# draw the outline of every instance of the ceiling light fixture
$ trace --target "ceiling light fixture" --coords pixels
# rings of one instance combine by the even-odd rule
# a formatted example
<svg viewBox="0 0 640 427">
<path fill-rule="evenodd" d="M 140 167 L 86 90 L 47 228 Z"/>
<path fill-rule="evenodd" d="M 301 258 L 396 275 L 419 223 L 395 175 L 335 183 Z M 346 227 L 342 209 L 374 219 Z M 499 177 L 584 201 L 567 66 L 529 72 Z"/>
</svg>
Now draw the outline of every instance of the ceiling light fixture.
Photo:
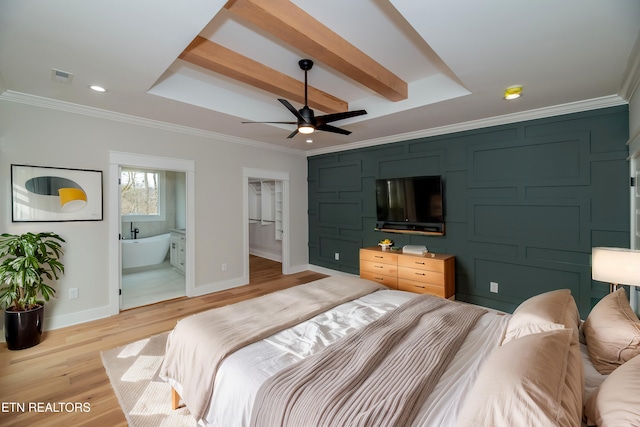
<svg viewBox="0 0 640 427">
<path fill-rule="evenodd" d="M 97 92 L 106 92 L 106 89 L 103 87 L 96 85 L 93 85 L 89 86 L 89 88 Z"/>
<path fill-rule="evenodd" d="M 521 85 L 515 85 L 507 88 L 504 93 L 504 99 L 507 100 L 513 100 L 518 98 L 522 96 L 522 91 L 523 89 Z"/>
<path fill-rule="evenodd" d="M 307 138 L 306 143 L 313 143 L 313 140 L 312 139 L 308 139 Z"/>
<path fill-rule="evenodd" d="M 298 128 L 298 132 L 302 133 L 303 134 L 310 134 L 314 132 L 315 131 L 315 127 L 309 124 L 303 123 L 305 124 L 301 124 Z"/>
</svg>

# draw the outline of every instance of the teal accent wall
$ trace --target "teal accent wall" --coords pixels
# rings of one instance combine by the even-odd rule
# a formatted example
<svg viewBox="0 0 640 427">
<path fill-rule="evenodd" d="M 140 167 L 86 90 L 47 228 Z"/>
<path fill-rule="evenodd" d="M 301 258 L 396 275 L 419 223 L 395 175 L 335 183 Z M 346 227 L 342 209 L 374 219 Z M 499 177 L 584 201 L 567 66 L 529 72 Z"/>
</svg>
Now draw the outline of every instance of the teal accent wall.
<svg viewBox="0 0 640 427">
<path fill-rule="evenodd" d="M 424 245 L 432 252 L 456 255 L 456 299 L 511 312 L 524 300 L 539 293 L 555 289 L 570 288 L 584 318 L 596 302 L 608 292 L 608 284 L 591 281 L 590 256 L 592 246 L 629 247 L 629 216 L 628 109 L 625 105 L 573 114 L 309 157 L 308 163 L 309 211 L 309 258 L 311 264 L 354 274 L 359 273 L 359 248 L 376 245 L 379 240 L 390 237 L 397 246 Z M 444 179 L 446 234 L 442 236 L 409 235 L 376 231 L 375 179 L 417 175 L 442 175 Z M 489 292 L 490 281 L 499 282 L 499 294 Z"/>
</svg>

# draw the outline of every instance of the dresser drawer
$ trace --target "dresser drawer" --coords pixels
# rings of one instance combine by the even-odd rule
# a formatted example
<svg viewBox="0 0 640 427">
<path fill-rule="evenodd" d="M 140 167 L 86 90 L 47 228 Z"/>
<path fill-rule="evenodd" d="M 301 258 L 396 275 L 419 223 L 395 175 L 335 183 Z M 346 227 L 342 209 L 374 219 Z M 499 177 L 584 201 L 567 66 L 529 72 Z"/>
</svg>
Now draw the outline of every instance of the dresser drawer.
<svg viewBox="0 0 640 427">
<path fill-rule="evenodd" d="M 398 269 L 396 264 L 386 264 L 381 262 L 361 260 L 360 263 L 360 271 L 366 271 L 371 272 L 377 274 L 389 276 L 397 276 Z"/>
<path fill-rule="evenodd" d="M 397 276 L 389 276 L 374 272 L 361 270 L 360 273 L 360 277 L 366 279 L 374 281 L 393 289 L 398 289 Z"/>
<path fill-rule="evenodd" d="M 383 250 L 378 246 L 360 248 L 360 277 L 380 283 L 390 288 L 399 289 L 411 292 L 431 294 L 446 298 L 455 297 L 455 257 L 447 254 L 428 253 L 424 256 L 405 254 L 400 250 L 395 251 Z"/>
<path fill-rule="evenodd" d="M 398 267 L 405 267 L 424 270 L 432 271 L 441 273 L 444 272 L 444 263 L 442 260 L 435 258 L 430 258 L 415 256 L 406 255 L 398 258 Z"/>
<path fill-rule="evenodd" d="M 427 284 L 443 287 L 445 282 L 443 273 L 413 268 L 404 267 L 398 269 L 398 278 L 422 283 Z"/>
<path fill-rule="evenodd" d="M 398 283 L 398 289 L 411 292 L 425 294 L 430 294 L 435 295 L 441 297 L 446 297 L 445 290 L 443 286 L 434 285 L 416 281 L 399 278 Z"/>
<path fill-rule="evenodd" d="M 376 250 L 360 249 L 360 261 L 372 261 L 390 264 L 397 264 L 398 260 L 398 255 L 395 253 L 391 253 L 386 251 Z"/>
</svg>

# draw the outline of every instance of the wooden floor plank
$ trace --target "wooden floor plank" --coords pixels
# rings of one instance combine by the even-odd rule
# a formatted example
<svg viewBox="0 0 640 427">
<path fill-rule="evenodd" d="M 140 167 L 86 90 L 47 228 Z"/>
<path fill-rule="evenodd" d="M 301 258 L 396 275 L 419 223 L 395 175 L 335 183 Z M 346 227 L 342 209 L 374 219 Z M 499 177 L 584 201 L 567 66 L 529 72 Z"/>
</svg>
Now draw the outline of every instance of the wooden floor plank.
<svg viewBox="0 0 640 427">
<path fill-rule="evenodd" d="M 111 386 L 101 361 L 100 352 L 150 336 L 171 330 L 179 319 L 198 312 L 262 295 L 322 278 L 322 274 L 308 271 L 286 276 L 282 275 L 280 263 L 252 256 L 250 262 L 250 284 L 241 287 L 193 298 L 182 298 L 124 311 L 115 316 L 65 328 L 45 332 L 41 343 L 33 348 L 17 351 L 9 351 L 4 343 L 0 345 L 0 423 L 3 427 L 16 426 L 127 426 L 126 420 Z M 11 406 L 19 404 L 39 404 L 63 402 L 89 402 L 90 412 L 30 412 L 12 411 Z"/>
</svg>

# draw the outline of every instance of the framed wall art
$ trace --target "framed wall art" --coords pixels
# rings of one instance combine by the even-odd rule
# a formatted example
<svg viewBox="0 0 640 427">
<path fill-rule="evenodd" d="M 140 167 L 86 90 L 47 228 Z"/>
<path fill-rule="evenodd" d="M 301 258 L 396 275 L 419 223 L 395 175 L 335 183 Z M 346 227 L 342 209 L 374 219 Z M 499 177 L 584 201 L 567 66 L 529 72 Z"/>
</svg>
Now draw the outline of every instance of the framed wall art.
<svg viewBox="0 0 640 427">
<path fill-rule="evenodd" d="M 103 217 L 102 171 L 48 167 L 21 165 L 11 165 L 12 205 L 12 222 L 93 221 L 101 221 Z"/>
</svg>

